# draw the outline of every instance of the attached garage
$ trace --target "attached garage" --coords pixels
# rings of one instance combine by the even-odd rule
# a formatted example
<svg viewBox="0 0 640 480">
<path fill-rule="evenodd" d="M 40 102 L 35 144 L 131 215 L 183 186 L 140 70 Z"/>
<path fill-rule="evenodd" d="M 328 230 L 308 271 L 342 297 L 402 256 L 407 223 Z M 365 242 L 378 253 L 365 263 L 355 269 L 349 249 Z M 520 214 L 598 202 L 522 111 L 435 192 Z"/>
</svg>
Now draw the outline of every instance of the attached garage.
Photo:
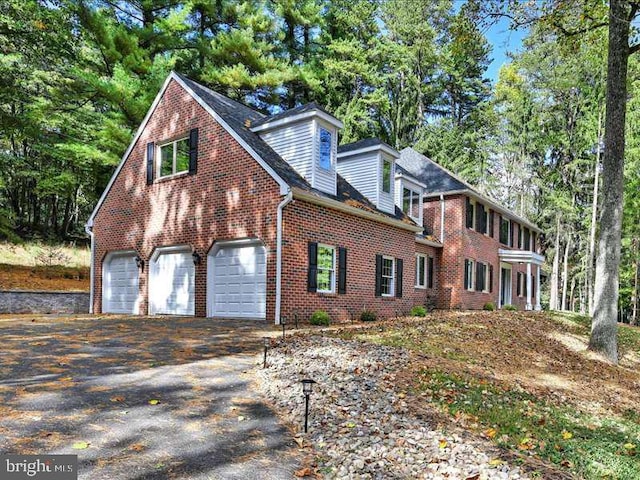
<svg viewBox="0 0 640 480">
<path fill-rule="evenodd" d="M 235 241 L 215 244 L 208 256 L 207 309 L 207 315 L 211 317 L 232 318 L 266 319 L 266 276 L 267 256 L 265 247 L 261 242 L 253 241 Z"/>
<path fill-rule="evenodd" d="M 121 252 L 112 252 L 107 255 L 103 263 L 103 279 L 102 283 L 103 287 L 102 297 L 103 301 L 102 310 L 105 313 L 138 314 L 139 298 L 139 270 L 136 263 L 136 253 L 132 251 L 123 251 Z"/>
<path fill-rule="evenodd" d="M 159 247 L 151 257 L 149 268 L 149 314 L 194 315 L 195 311 L 194 305 L 195 289 L 195 267 L 193 262 L 191 246 L 180 246 L 176 247 Z"/>
</svg>

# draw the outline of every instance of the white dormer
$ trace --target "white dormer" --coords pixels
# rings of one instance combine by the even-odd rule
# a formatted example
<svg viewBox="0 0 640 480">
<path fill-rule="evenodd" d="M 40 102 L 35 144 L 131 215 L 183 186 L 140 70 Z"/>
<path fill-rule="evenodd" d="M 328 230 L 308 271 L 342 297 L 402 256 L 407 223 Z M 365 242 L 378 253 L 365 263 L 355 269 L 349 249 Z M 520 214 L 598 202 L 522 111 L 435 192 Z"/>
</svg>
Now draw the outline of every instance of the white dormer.
<svg viewBox="0 0 640 480">
<path fill-rule="evenodd" d="M 312 187 L 329 194 L 337 195 L 337 156 L 338 130 L 343 127 L 343 123 L 327 113 L 314 103 L 311 103 L 279 114 L 254 123 L 251 130 L 256 133 L 303 177 Z"/>
<path fill-rule="evenodd" d="M 420 226 L 423 226 L 423 197 L 426 186 L 413 177 L 407 174 L 399 167 L 395 175 L 396 198 L 395 203 L 400 209 Z"/>
<path fill-rule="evenodd" d="M 391 214 L 395 213 L 395 163 L 399 155 L 397 151 L 378 139 L 369 139 L 342 146 L 338 154 L 338 173 L 372 202 L 380 210 Z"/>
</svg>

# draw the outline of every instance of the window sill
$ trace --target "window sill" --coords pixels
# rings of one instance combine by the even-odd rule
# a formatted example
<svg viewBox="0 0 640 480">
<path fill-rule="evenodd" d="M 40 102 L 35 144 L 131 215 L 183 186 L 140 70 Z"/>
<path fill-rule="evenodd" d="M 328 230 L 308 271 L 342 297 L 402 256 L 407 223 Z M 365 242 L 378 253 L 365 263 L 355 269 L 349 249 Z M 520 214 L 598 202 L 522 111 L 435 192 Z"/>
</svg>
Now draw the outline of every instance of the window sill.
<svg viewBox="0 0 640 480">
<path fill-rule="evenodd" d="M 316 293 L 320 295 L 327 296 L 335 296 L 337 295 L 335 291 L 323 291 L 317 290 Z"/>
<path fill-rule="evenodd" d="M 189 171 L 182 171 L 184 172 L 179 172 L 174 174 L 156 178 L 154 181 L 154 185 L 156 183 L 162 183 L 173 180 L 188 176 L 189 175 Z"/>
<path fill-rule="evenodd" d="M 425 286 L 414 285 L 415 290 L 416 289 L 425 290 L 428 288 Z"/>
</svg>

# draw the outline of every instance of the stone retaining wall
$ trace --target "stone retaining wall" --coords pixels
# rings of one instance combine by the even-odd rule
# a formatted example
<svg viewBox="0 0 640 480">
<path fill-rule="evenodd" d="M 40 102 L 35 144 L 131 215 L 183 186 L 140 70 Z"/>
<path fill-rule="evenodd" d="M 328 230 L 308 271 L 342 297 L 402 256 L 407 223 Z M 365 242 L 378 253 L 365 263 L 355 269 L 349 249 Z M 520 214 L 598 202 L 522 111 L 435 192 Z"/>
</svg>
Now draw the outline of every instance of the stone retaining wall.
<svg viewBox="0 0 640 480">
<path fill-rule="evenodd" d="M 0 290 L 0 313 L 4 314 L 35 313 L 89 313 L 89 292 L 41 291 L 17 290 L 8 291 Z"/>
</svg>

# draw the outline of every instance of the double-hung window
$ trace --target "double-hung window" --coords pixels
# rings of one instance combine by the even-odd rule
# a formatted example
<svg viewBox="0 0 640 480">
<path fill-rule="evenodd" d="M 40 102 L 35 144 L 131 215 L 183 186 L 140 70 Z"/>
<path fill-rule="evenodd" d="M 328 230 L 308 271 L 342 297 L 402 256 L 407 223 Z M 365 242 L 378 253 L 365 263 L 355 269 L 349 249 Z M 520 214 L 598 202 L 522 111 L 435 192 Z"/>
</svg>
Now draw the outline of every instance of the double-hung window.
<svg viewBox="0 0 640 480">
<path fill-rule="evenodd" d="M 427 282 L 427 256 L 420 254 L 416 254 L 416 282 L 415 286 L 418 288 L 426 288 Z"/>
<path fill-rule="evenodd" d="M 189 171 L 189 159 L 190 151 L 188 138 L 182 138 L 184 139 L 175 140 L 159 146 L 159 160 L 158 177 L 165 177 Z"/>
<path fill-rule="evenodd" d="M 332 152 L 333 148 L 332 132 L 324 128 L 319 128 L 319 165 L 321 169 L 326 170 L 331 170 L 332 164 Z"/>
<path fill-rule="evenodd" d="M 326 293 L 333 293 L 335 290 L 335 248 L 327 245 L 318 245 L 317 262 L 317 292 Z"/>
<path fill-rule="evenodd" d="M 466 290 L 473 291 L 475 285 L 474 281 L 475 273 L 475 261 L 466 258 L 465 262 L 464 283 L 464 287 Z"/>
<path fill-rule="evenodd" d="M 382 260 L 381 281 L 381 292 L 382 296 L 394 296 L 394 264 L 395 262 L 393 257 L 389 257 L 383 256 Z"/>
<path fill-rule="evenodd" d="M 500 227 L 500 243 L 508 246 L 512 246 L 511 237 L 511 224 L 510 220 L 505 218 L 501 218 Z"/>
</svg>

